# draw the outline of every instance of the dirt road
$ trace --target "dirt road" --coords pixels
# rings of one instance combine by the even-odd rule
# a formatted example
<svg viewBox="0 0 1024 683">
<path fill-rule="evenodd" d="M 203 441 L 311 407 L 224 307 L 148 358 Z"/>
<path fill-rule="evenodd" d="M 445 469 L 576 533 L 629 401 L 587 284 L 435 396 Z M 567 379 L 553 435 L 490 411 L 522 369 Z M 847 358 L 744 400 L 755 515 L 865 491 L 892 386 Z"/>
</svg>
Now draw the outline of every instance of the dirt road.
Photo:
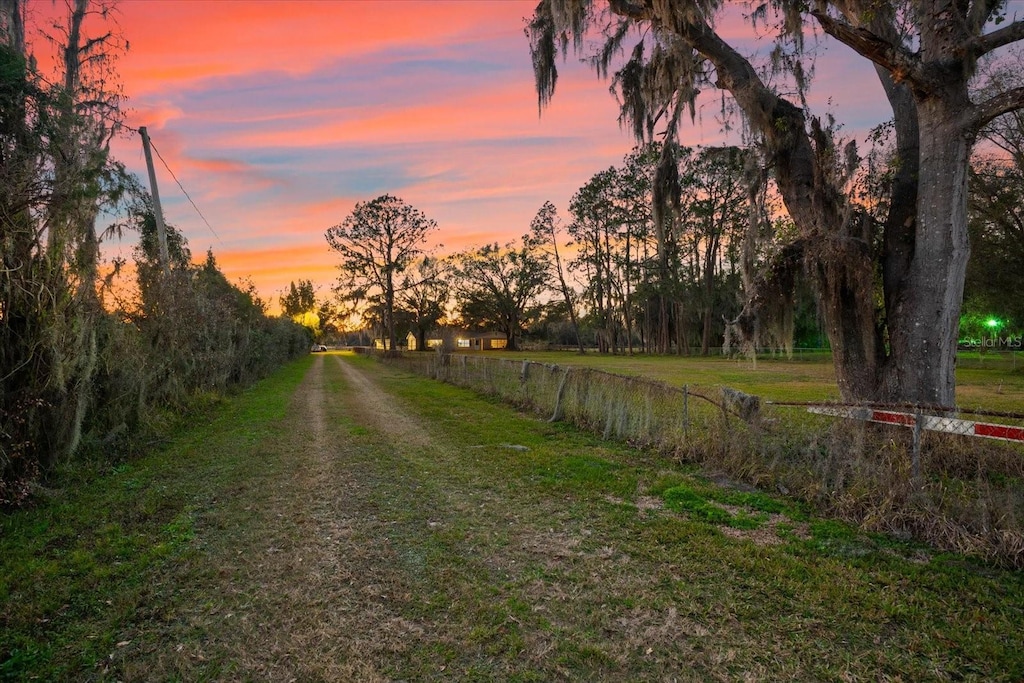
<svg viewBox="0 0 1024 683">
<path fill-rule="evenodd" d="M 856 549 L 849 537 L 809 539 L 793 532 L 797 522 L 745 532 L 668 511 L 652 490 L 694 481 L 655 455 L 624 448 L 546 421 L 523 419 L 502 406 L 350 356 L 318 353 L 271 435 L 251 438 L 252 471 L 195 514 L 189 552 L 176 570 L 153 587 L 146 614 L 137 614 L 103 670 L 118 680 L 410 681 L 433 680 L 546 681 L 856 679 L 883 676 L 912 679 L 973 667 L 996 680 L 990 661 L 1018 656 L 1001 640 L 1006 624 L 977 622 L 984 635 L 951 647 L 933 624 L 958 624 L 962 614 L 998 613 L 979 601 L 999 592 L 989 588 L 944 597 L 940 615 L 909 607 L 949 580 L 883 549 Z M 903 563 L 913 568 L 914 582 L 904 582 Z"/>
<path fill-rule="evenodd" d="M 320 355 L 302 383 L 282 424 L 282 445 L 290 448 L 290 476 L 267 484 L 268 488 L 249 491 L 243 508 L 256 518 L 217 557 L 218 576 L 225 580 L 218 605 L 191 619 L 205 625 L 201 648 L 177 653 L 186 672 L 198 660 L 223 661 L 226 675 L 269 680 L 377 681 L 391 679 L 381 671 L 416 638 L 421 637 L 426 629 L 403 609 L 413 599 L 415 578 L 405 572 L 388 537 L 395 523 L 382 511 L 376 489 L 388 485 L 388 474 L 366 457 L 376 447 L 394 444 L 395 456 L 405 448 L 430 448 L 429 432 L 400 410 L 366 376 L 336 356 Z M 370 448 L 353 442 L 352 434 L 370 439 Z"/>
<path fill-rule="evenodd" d="M 509 502 L 509 482 L 480 481 L 481 463 L 465 468 L 466 444 L 452 444 L 381 389 L 370 375 L 337 355 L 318 355 L 281 423 L 280 438 L 267 448 L 288 450 L 286 476 L 260 481 L 205 518 L 200 533 L 222 539 L 207 546 L 201 565 L 187 568 L 179 580 L 191 592 L 159 641 L 178 644 L 161 654 L 166 673 L 215 672 L 214 677 L 271 680 L 365 681 L 481 678 L 502 681 L 534 668 L 553 648 L 549 635 L 523 626 L 522 618 L 552 601 L 568 604 L 581 586 L 520 576 L 519 568 L 550 562 L 552 568 L 577 556 L 585 529 L 570 533 L 558 523 L 570 518 L 562 499 L 531 503 Z M 127 657 L 119 671 L 129 679 L 152 677 L 151 662 L 136 671 Z M 499 454 L 511 445 L 492 442 L 468 445 L 471 453 Z M 543 667 L 560 677 L 577 678 L 566 664 L 553 660 Z M 615 564 L 615 551 L 602 547 L 599 559 Z"/>
</svg>

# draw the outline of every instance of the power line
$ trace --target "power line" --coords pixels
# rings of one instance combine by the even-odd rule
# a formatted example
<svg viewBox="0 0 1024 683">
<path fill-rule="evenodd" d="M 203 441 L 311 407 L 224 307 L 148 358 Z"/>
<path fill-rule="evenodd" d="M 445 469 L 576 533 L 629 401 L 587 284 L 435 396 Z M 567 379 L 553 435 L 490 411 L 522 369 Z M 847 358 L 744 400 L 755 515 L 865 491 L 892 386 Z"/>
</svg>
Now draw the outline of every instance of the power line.
<svg viewBox="0 0 1024 683">
<path fill-rule="evenodd" d="M 193 207 L 197 213 L 202 219 L 211 232 L 223 246 L 223 242 L 217 233 L 198 207 L 176 176 L 160 153 L 150 137 L 150 144 L 153 150 L 164 166 Z"/>
</svg>

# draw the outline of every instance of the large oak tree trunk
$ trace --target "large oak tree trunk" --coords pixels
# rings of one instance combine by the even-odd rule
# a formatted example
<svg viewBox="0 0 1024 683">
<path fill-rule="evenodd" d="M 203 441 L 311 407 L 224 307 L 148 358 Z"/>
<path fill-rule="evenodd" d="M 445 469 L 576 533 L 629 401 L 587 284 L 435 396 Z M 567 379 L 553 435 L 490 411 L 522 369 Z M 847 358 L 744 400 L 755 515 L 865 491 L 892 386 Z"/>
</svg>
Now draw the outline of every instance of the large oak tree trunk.
<svg viewBox="0 0 1024 683">
<path fill-rule="evenodd" d="M 908 100 L 909 91 L 882 78 L 895 110 L 907 124 L 902 148 L 913 149 L 906 137 L 918 137 L 916 210 L 896 206 L 894 215 L 904 222 L 886 225 L 886 247 L 898 246 L 883 263 L 885 314 L 879 319 L 875 295 L 876 262 L 870 228 L 846 210 L 846 204 L 828 173 L 832 151 L 828 137 L 812 119 L 809 132 L 803 111 L 765 87 L 749 64 L 705 25 L 681 23 L 675 30 L 716 66 L 720 86 L 730 90 L 750 123 L 764 135 L 782 198 L 801 235 L 808 274 L 815 285 L 832 348 L 838 385 L 845 401 L 893 401 L 951 406 L 955 403 L 955 344 L 968 251 L 966 227 L 966 171 L 971 139 L 961 113 L 969 107 L 965 72 L 954 69 L 936 75 L 940 87 L 915 91 L 912 105 Z M 907 116 L 902 106 L 916 107 L 917 118 Z M 909 200 L 914 194 L 912 189 L 893 200 Z"/>
<path fill-rule="evenodd" d="M 967 171 L 971 141 L 947 103 L 932 98 L 919 103 L 920 153 L 916 232 L 912 260 L 889 311 L 890 366 L 886 384 L 892 398 L 914 403 L 947 406 L 955 406 L 955 363 L 958 326 L 969 250 L 966 215 Z"/>
</svg>

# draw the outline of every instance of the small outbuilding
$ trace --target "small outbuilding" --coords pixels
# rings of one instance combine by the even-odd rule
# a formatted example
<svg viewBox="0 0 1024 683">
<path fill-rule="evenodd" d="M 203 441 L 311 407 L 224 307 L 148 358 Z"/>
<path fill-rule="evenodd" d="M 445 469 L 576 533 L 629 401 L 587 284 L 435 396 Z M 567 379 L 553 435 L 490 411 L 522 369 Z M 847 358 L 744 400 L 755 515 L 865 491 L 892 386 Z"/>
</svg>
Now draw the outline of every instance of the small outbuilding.
<svg viewBox="0 0 1024 683">
<path fill-rule="evenodd" d="M 427 350 L 431 350 L 441 346 L 444 342 L 443 338 L 434 330 L 432 333 L 428 334 L 425 340 L 425 345 Z M 417 337 L 415 333 L 409 332 L 407 336 L 407 349 L 410 351 L 414 351 L 419 350 Z"/>
</svg>

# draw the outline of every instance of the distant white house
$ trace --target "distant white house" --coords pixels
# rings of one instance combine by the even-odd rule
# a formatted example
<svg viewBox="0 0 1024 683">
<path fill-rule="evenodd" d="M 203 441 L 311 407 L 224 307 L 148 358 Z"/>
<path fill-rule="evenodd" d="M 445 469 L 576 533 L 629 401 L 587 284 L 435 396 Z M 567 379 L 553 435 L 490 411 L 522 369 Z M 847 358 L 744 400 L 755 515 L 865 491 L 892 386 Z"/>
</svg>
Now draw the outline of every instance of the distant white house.
<svg viewBox="0 0 1024 683">
<path fill-rule="evenodd" d="M 472 351 L 478 351 L 495 350 L 507 348 L 507 338 L 503 333 L 491 332 L 472 333 L 464 331 L 455 331 L 451 333 L 450 329 L 447 333 L 453 335 L 455 350 Z M 441 346 L 444 342 L 441 330 L 433 330 L 426 335 L 425 343 L 427 349 L 434 349 Z M 415 334 L 411 332 L 407 336 L 406 341 L 407 349 L 411 351 L 418 350 L 418 341 Z"/>
<path fill-rule="evenodd" d="M 508 345 L 508 341 L 506 337 L 503 333 L 493 332 L 484 332 L 460 336 L 456 340 L 456 346 L 461 349 L 473 350 L 480 351 L 505 349 Z"/>
<path fill-rule="evenodd" d="M 386 350 L 388 340 L 383 338 L 374 338 L 372 345 L 375 350 Z M 397 345 L 400 349 L 402 345 L 400 340 Z"/>
</svg>

